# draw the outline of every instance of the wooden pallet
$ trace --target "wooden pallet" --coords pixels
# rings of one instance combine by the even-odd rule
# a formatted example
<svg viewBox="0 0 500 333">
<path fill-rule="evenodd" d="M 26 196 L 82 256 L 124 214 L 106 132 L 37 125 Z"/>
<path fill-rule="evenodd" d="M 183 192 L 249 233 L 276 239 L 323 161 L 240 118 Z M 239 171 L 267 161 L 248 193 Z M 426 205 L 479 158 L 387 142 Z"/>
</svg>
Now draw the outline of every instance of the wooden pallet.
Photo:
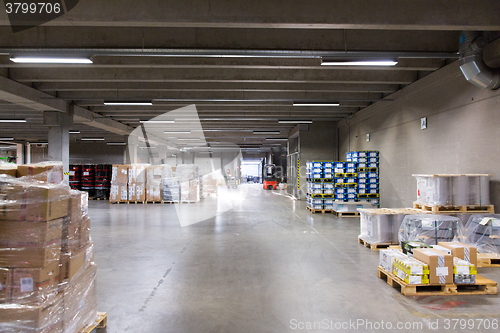
<svg viewBox="0 0 500 333">
<path fill-rule="evenodd" d="M 93 323 L 89 326 L 79 331 L 79 333 L 90 333 L 95 329 L 101 329 L 106 327 L 107 325 L 107 313 L 105 312 L 97 312 L 97 318 L 94 323 Z"/>
<path fill-rule="evenodd" d="M 308 206 L 305 208 L 312 213 L 314 214 L 317 213 L 323 213 L 321 214 L 328 213 L 333 213 L 334 211 L 330 209 L 314 209 Z"/>
<path fill-rule="evenodd" d="M 467 295 L 495 295 L 498 293 L 497 288 L 497 282 L 478 275 L 477 274 L 475 284 L 420 284 L 416 285 L 407 283 L 385 269 L 379 265 L 378 270 L 378 277 L 386 280 L 388 284 L 395 288 L 400 289 L 401 293 L 406 296 L 421 296 L 444 295 L 450 296 Z"/>
<path fill-rule="evenodd" d="M 389 272 L 382 267 L 378 265 L 378 277 L 386 281 L 390 286 L 395 288 L 400 289 L 401 293 L 406 296 L 418 296 L 441 295 L 449 295 L 456 294 L 455 289 L 456 291 L 456 285 L 452 284 L 432 284 L 417 285 L 409 284 L 402 280 L 400 278 Z"/>
<path fill-rule="evenodd" d="M 418 209 L 434 213 L 481 213 L 494 214 L 494 205 L 467 205 L 463 206 L 451 205 L 428 205 L 415 202 L 413 204 L 413 208 Z"/>
<path fill-rule="evenodd" d="M 360 215 L 360 213 L 358 212 L 338 212 L 334 211 L 335 214 L 339 217 L 359 217 Z"/>
<path fill-rule="evenodd" d="M 385 249 L 389 247 L 394 244 L 386 243 L 371 243 L 366 241 L 359 237 L 358 238 L 358 242 L 366 247 L 370 248 L 373 251 L 377 251 L 383 249 Z"/>
<path fill-rule="evenodd" d="M 477 256 L 477 266 L 480 267 L 500 267 L 500 255 L 496 254 L 488 253 L 478 253 Z"/>
<path fill-rule="evenodd" d="M 127 204 L 130 202 L 126 201 L 110 201 L 111 204 Z"/>
<path fill-rule="evenodd" d="M 199 201 L 180 201 L 181 204 L 195 204 L 201 202 Z"/>
</svg>

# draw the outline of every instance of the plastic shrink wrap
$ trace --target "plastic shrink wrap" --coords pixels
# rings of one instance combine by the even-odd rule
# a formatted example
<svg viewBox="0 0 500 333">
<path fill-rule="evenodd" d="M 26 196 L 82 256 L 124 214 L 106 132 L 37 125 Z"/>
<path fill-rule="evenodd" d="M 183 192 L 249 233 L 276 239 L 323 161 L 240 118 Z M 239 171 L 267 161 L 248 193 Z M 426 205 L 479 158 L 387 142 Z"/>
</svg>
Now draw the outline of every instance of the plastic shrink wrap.
<svg viewBox="0 0 500 333">
<path fill-rule="evenodd" d="M 90 235 L 90 220 L 87 215 L 88 205 L 87 193 L 73 190 L 66 185 L 43 182 L 38 179 L 49 179 L 51 171 L 34 175 L 16 179 L 5 175 L 0 176 L 0 332 L 23 332 L 44 333 L 61 332 L 74 333 L 91 323 L 96 317 L 95 283 L 96 267 L 93 263 L 93 246 Z"/>
<path fill-rule="evenodd" d="M 449 216 L 439 215 L 423 214 L 421 215 L 407 215 L 403 220 L 399 229 L 399 240 L 400 244 L 404 241 L 414 241 L 423 242 L 429 245 L 438 245 L 438 242 L 462 241 L 464 238 L 464 230 L 460 223 L 458 218 Z"/>
<path fill-rule="evenodd" d="M 476 247 L 478 252 L 483 253 L 489 253 L 500 254 L 500 214 L 472 214 L 469 219 L 465 227 L 465 234 L 466 242 L 468 245 Z"/>
</svg>

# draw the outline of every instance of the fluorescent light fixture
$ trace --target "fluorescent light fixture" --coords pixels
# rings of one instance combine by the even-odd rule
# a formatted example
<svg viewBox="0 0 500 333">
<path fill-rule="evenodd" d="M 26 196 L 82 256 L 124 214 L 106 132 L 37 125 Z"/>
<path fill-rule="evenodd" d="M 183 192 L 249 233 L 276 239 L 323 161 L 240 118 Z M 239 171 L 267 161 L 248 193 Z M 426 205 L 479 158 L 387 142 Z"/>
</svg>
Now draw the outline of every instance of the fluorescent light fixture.
<svg viewBox="0 0 500 333">
<path fill-rule="evenodd" d="M 104 138 L 100 137 L 102 138 L 81 138 L 82 141 L 103 141 L 106 139 Z"/>
<path fill-rule="evenodd" d="M 182 141 L 198 141 L 201 139 L 197 138 L 180 138 L 177 140 Z"/>
<path fill-rule="evenodd" d="M 44 145 L 48 145 L 48 142 L 35 142 L 33 143 L 32 144 Z"/>
<path fill-rule="evenodd" d="M 78 130 L 71 130 L 70 129 L 69 134 L 80 134 L 80 131 Z"/>
<path fill-rule="evenodd" d="M 173 120 L 151 120 L 147 121 L 145 120 L 141 120 L 140 123 L 155 124 L 171 124 L 176 122 Z"/>
<path fill-rule="evenodd" d="M 338 66 L 394 66 L 399 63 L 397 61 L 389 60 L 373 60 L 369 61 L 365 60 L 357 61 L 334 61 L 322 60 L 322 61 L 321 65 Z"/>
<path fill-rule="evenodd" d="M 9 149 L 18 148 L 16 146 L 1 146 L 0 149 Z"/>
<path fill-rule="evenodd" d="M 15 139 L 12 137 L 6 137 L 4 138 L 0 138 L 0 141 L 12 141 Z"/>
<path fill-rule="evenodd" d="M 192 132 L 190 131 L 164 131 L 165 134 L 189 134 Z"/>
<path fill-rule="evenodd" d="M 199 142 L 201 143 L 188 143 L 185 145 L 192 146 L 206 146 L 206 143 Z"/>
<path fill-rule="evenodd" d="M 286 138 L 266 138 L 266 141 L 288 141 L 288 139 Z"/>
<path fill-rule="evenodd" d="M 138 147 L 141 149 L 149 149 L 147 148 L 154 149 L 158 147 L 155 146 L 152 146 L 148 147 Z"/>
<path fill-rule="evenodd" d="M 107 145 L 114 146 L 123 146 L 127 145 L 127 143 L 121 142 L 108 142 Z"/>
<path fill-rule="evenodd" d="M 9 59 L 16 63 L 35 63 L 58 64 L 93 64 L 92 60 L 85 58 L 67 58 L 45 57 L 14 57 Z"/>
<path fill-rule="evenodd" d="M 253 131 L 254 136 L 255 134 L 260 135 L 274 135 L 278 134 L 278 135 L 282 133 L 279 131 Z"/>
<path fill-rule="evenodd" d="M 27 121 L 24 119 L 0 119 L 0 123 L 24 123 Z"/>
<path fill-rule="evenodd" d="M 279 120 L 278 123 L 283 124 L 311 124 L 314 122 L 311 120 Z"/>
<path fill-rule="evenodd" d="M 337 103 L 298 103 L 294 102 L 293 105 L 294 106 L 319 106 L 323 107 L 334 106 L 338 106 L 341 104 Z"/>
<path fill-rule="evenodd" d="M 104 102 L 104 105 L 109 106 L 151 106 L 154 104 L 151 102 Z"/>
</svg>

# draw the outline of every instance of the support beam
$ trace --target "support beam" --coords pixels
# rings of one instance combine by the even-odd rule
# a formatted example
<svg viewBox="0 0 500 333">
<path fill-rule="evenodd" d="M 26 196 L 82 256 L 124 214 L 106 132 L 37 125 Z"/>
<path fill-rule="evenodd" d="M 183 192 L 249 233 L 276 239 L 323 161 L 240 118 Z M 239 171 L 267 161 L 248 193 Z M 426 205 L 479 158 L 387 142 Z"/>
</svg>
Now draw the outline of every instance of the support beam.
<svg viewBox="0 0 500 333">
<path fill-rule="evenodd" d="M 133 129 L 111 119 L 103 118 L 99 115 L 82 108 L 70 106 L 68 102 L 20 83 L 2 76 L 0 76 L 0 100 L 4 100 L 14 104 L 19 105 L 38 111 L 54 111 L 71 115 L 76 115 L 76 122 L 84 122 L 88 125 L 121 135 L 130 133 Z"/>
<path fill-rule="evenodd" d="M 437 2 L 433 0 L 408 0 L 403 3 L 381 0 L 371 0 L 368 6 L 365 0 L 312 0 L 308 1 L 292 0 L 281 2 L 261 0 L 252 1 L 251 5 L 243 1 L 200 0 L 172 1 L 154 0 L 144 3 L 131 0 L 120 1 L 120 10 L 117 10 L 116 3 L 99 0 L 81 0 L 78 5 L 66 14 L 55 20 L 47 22 L 46 26 L 92 26 L 115 27 L 204 27 L 239 28 L 246 27 L 261 28 L 353 29 L 432 30 L 500 30 L 500 3 L 495 0 L 477 0 L 473 2 L 462 0 L 444 0 Z M 0 25 L 9 25 L 6 12 L 2 10 L 0 14 Z"/>
<path fill-rule="evenodd" d="M 200 69 L 132 69 L 124 71 L 117 69 L 89 68 L 85 69 L 77 68 L 13 68 L 10 72 L 11 78 L 20 82 L 152 82 L 260 82 L 283 83 L 301 82 L 320 83 L 357 83 L 361 82 L 368 83 L 395 84 L 408 84 L 414 82 L 417 78 L 417 73 L 412 71 L 376 70 L 329 70 L 321 71 L 278 69 L 244 69 L 238 70 Z"/>
</svg>

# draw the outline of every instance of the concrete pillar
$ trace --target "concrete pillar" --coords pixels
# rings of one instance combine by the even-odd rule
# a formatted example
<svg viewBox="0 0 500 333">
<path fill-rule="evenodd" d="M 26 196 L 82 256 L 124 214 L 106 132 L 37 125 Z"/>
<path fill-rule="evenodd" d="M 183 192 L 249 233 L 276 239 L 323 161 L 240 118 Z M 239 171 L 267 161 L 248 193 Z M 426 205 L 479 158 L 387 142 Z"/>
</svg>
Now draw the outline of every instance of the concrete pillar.
<svg viewBox="0 0 500 333">
<path fill-rule="evenodd" d="M 130 135 L 128 139 L 127 152 L 127 159 L 126 164 L 135 164 L 137 163 L 138 151 L 138 140 L 137 136 Z"/>
<path fill-rule="evenodd" d="M 69 130 L 73 123 L 73 119 L 72 116 L 56 111 L 44 111 L 44 125 L 48 126 L 49 130 L 48 137 L 48 161 L 62 161 L 64 175 L 63 179 L 67 184 L 69 181 Z"/>
<path fill-rule="evenodd" d="M 158 149 L 159 157 L 159 164 L 166 164 L 166 162 L 168 150 L 167 146 L 159 145 L 157 149 Z"/>
<path fill-rule="evenodd" d="M 25 148 L 25 158 L 24 162 L 27 164 L 31 163 L 31 145 L 28 143 L 26 143 Z"/>
<path fill-rule="evenodd" d="M 17 155 L 16 163 L 17 165 L 24 164 L 25 162 L 25 152 L 24 145 L 22 144 L 17 144 Z"/>
</svg>

